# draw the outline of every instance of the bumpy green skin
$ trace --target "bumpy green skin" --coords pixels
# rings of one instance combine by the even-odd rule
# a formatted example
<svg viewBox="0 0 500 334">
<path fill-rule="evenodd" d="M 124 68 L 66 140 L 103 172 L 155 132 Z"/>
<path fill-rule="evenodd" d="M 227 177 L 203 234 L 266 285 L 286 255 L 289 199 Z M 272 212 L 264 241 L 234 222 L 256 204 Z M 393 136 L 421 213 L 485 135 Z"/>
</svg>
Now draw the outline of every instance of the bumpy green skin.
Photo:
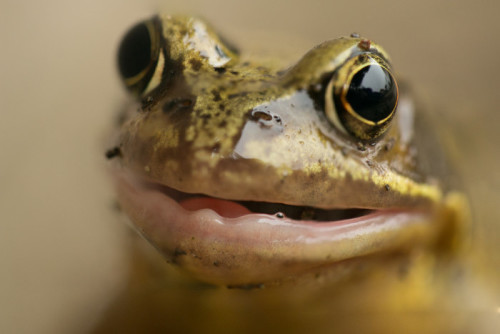
<svg viewBox="0 0 500 334">
<path fill-rule="evenodd" d="M 154 19 L 161 30 L 160 47 L 165 59 L 162 75 L 143 96 L 138 113 L 136 106 L 121 128 L 120 146 L 124 165 L 152 180 L 186 192 L 204 193 L 213 196 L 237 200 L 260 200 L 326 208 L 343 207 L 387 208 L 394 207 L 411 207 L 438 202 L 442 196 L 441 190 L 434 184 L 429 184 L 430 177 L 419 174 L 417 166 L 418 153 L 413 146 L 413 110 L 398 110 L 387 133 L 371 141 L 363 141 L 338 129 L 324 114 L 325 88 L 333 73 L 353 54 L 367 51 L 388 59 L 384 49 L 372 42 L 368 51 L 360 38 L 342 38 L 323 43 L 310 51 L 294 66 L 288 68 L 245 60 L 225 46 L 216 34 L 202 21 L 189 17 L 160 16 Z M 400 101 L 405 99 L 403 92 Z"/>
</svg>

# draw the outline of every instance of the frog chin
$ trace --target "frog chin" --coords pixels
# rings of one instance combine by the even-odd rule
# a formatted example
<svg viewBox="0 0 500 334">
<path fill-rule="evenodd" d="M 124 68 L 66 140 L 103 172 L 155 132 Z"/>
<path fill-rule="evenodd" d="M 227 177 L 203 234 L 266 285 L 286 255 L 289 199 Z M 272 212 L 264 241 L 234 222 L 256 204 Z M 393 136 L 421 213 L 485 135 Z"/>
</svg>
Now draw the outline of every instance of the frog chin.
<svg viewBox="0 0 500 334">
<path fill-rule="evenodd" d="M 152 186 L 127 171 L 118 171 L 114 175 L 120 203 L 123 209 L 131 218 L 137 231 L 156 247 L 169 262 L 177 265 L 200 280 L 218 285 L 243 286 L 273 282 L 323 270 L 336 264 L 373 255 L 394 252 L 405 252 L 434 243 L 437 236 L 433 212 L 402 210 L 376 210 L 351 218 L 328 221 L 298 220 L 279 214 L 254 213 L 238 202 L 207 197 L 174 198 L 164 186 Z"/>
</svg>

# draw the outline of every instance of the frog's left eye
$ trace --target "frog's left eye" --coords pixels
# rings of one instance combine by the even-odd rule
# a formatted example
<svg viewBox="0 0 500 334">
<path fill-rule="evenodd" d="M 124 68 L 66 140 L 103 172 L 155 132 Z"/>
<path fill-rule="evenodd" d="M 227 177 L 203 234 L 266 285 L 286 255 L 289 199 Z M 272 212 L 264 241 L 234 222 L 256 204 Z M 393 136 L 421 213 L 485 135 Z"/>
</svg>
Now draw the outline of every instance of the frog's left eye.
<svg viewBox="0 0 500 334">
<path fill-rule="evenodd" d="M 160 40 L 158 23 L 153 19 L 138 24 L 129 30 L 121 42 L 118 53 L 118 67 L 123 80 L 128 89 L 137 95 L 140 95 L 149 91 L 156 87 L 159 83 L 163 69 L 164 61 L 163 55 L 160 51 Z"/>
<path fill-rule="evenodd" d="M 327 87 L 325 99 L 326 114 L 330 121 L 339 129 L 363 140 L 375 139 L 386 131 L 396 110 L 398 98 L 398 88 L 389 66 L 383 59 L 375 55 L 362 54 L 347 61 L 334 75 Z"/>
</svg>

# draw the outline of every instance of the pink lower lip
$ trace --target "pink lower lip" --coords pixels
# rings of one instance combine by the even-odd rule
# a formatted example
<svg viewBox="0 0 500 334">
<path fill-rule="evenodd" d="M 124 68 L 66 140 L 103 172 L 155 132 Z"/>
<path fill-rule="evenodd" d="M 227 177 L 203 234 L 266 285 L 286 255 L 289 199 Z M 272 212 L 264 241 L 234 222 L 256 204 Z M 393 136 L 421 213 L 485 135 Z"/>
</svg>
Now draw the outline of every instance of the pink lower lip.
<svg viewBox="0 0 500 334">
<path fill-rule="evenodd" d="M 216 284 L 235 285 L 260 283 L 275 280 L 348 259 L 393 250 L 406 249 L 431 242 L 436 229 L 429 214 L 422 212 L 396 211 L 378 211 L 358 218 L 329 222 L 299 221 L 267 214 L 254 214 L 235 202 L 208 198 L 194 198 L 178 203 L 157 189 L 146 187 L 132 175 L 123 171 L 116 171 L 115 178 L 119 199 L 124 210 L 131 218 L 139 232 L 157 248 L 166 258 L 201 280 Z"/>
</svg>

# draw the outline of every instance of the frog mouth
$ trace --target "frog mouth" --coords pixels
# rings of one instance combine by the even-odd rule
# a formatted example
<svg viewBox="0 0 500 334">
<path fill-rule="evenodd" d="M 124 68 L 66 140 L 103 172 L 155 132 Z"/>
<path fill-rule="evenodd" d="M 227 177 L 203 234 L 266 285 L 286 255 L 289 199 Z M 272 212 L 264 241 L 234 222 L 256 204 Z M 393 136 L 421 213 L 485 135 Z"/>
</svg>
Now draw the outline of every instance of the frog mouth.
<svg viewBox="0 0 500 334">
<path fill-rule="evenodd" d="M 244 202 L 213 198 L 209 196 L 187 194 L 164 186 L 149 183 L 128 172 L 122 171 L 114 174 L 120 204 L 133 222 L 135 227 L 169 262 L 177 265 L 186 272 L 200 280 L 218 285 L 243 286 L 274 282 L 323 271 L 337 264 L 374 255 L 406 251 L 436 242 L 437 230 L 434 213 L 421 210 L 396 209 L 368 210 L 355 208 L 326 210 L 314 208 L 262 202 Z"/>
<path fill-rule="evenodd" d="M 148 187 L 157 189 L 176 201 L 181 207 L 191 212 L 204 209 L 209 209 L 214 211 L 222 217 L 227 218 L 238 218 L 245 215 L 256 214 L 263 214 L 272 215 L 278 218 L 283 219 L 287 218 L 295 221 L 328 222 L 352 219 L 370 214 L 375 211 L 370 209 L 353 208 L 341 209 L 324 209 L 307 206 L 291 205 L 279 203 L 259 201 L 240 201 L 217 198 L 202 194 L 193 194 L 182 192 L 166 186 L 154 184 L 147 184 Z"/>
</svg>

